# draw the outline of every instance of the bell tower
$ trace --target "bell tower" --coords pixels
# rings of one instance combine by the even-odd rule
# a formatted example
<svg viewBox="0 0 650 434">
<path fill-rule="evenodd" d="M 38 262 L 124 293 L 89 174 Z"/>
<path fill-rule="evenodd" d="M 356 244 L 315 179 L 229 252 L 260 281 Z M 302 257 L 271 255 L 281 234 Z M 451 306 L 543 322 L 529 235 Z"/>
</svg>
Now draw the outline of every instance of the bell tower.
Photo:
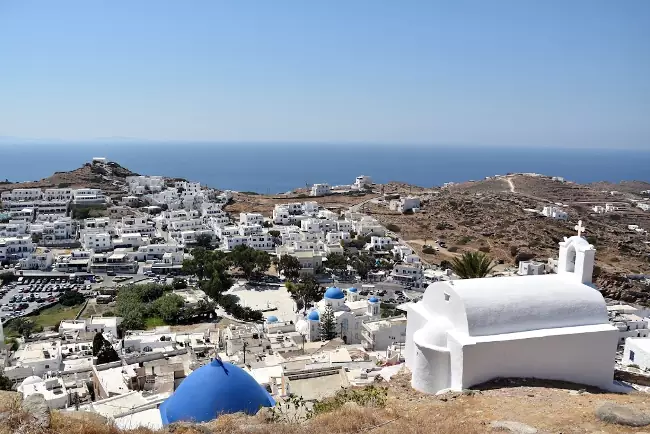
<svg viewBox="0 0 650 434">
<path fill-rule="evenodd" d="M 575 228 L 578 232 L 577 236 L 570 237 L 559 243 L 560 248 L 559 252 L 558 269 L 558 274 L 562 274 L 567 276 L 584 284 L 591 284 L 595 257 L 595 249 L 593 245 L 589 244 L 587 240 L 581 236 L 585 229 L 580 220 Z"/>
</svg>

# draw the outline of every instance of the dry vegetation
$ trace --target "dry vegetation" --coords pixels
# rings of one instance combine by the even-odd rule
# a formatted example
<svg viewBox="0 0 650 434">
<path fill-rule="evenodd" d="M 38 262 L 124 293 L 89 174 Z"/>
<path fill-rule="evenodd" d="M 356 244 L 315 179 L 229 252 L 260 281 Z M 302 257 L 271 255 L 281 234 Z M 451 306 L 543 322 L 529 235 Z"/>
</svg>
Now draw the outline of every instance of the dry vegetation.
<svg viewBox="0 0 650 434">
<path fill-rule="evenodd" d="M 609 401 L 627 405 L 646 412 L 650 407 L 650 396 L 646 394 L 611 394 L 589 389 L 586 393 L 582 386 L 569 383 L 516 380 L 502 380 L 489 383 L 470 393 L 451 393 L 441 396 L 427 396 L 414 391 L 410 386 L 410 375 L 404 371 L 389 382 L 389 398 L 385 408 L 363 407 L 351 404 L 329 413 L 322 414 L 302 424 L 265 422 L 260 416 L 227 415 L 205 424 L 176 424 L 159 431 L 144 429 L 122 431 L 106 423 L 102 418 L 91 414 L 53 412 L 51 428 L 44 430 L 34 428 L 29 415 L 22 413 L 18 404 L 9 399 L 0 400 L 3 421 L 0 425 L 0 434 L 20 433 L 25 434 L 150 434 L 154 433 L 199 434 L 241 434 L 246 433 L 269 434 L 325 434 L 370 432 L 385 434 L 473 434 L 492 432 L 489 425 L 493 421 L 516 421 L 535 427 L 541 432 L 552 433 L 638 433 L 641 429 L 608 424 L 597 419 L 593 412 L 600 402 Z"/>
<path fill-rule="evenodd" d="M 352 206 L 372 198 L 380 195 L 376 194 L 346 195 L 341 194 L 319 197 L 311 197 L 302 193 L 274 196 L 270 196 L 257 194 L 235 193 L 232 202 L 227 205 L 224 209 L 228 212 L 236 215 L 241 212 L 249 212 L 260 213 L 265 216 L 270 217 L 276 204 L 284 204 L 292 202 L 316 201 L 321 207 L 325 207 L 334 211 L 339 210 L 345 210 Z"/>
</svg>

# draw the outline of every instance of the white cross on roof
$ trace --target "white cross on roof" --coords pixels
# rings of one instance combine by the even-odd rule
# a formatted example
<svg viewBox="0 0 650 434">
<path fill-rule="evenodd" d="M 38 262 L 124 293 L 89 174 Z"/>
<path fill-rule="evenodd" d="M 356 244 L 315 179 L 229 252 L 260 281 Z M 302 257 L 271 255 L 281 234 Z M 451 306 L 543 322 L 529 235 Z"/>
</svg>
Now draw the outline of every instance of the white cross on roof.
<svg viewBox="0 0 650 434">
<path fill-rule="evenodd" d="M 582 220 L 579 220 L 578 224 L 573 228 L 578 231 L 578 236 L 581 236 L 584 231 L 585 233 L 586 228 L 582 225 Z"/>
</svg>

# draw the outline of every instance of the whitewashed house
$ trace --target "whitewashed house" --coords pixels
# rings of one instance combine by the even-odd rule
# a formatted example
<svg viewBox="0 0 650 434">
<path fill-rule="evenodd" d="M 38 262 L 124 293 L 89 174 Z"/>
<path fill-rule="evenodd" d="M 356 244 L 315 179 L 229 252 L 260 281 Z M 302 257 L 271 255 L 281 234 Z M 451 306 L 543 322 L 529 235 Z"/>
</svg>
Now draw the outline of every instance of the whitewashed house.
<svg viewBox="0 0 650 434">
<path fill-rule="evenodd" d="M 106 203 L 106 198 L 103 193 L 100 189 L 86 188 L 73 190 L 72 197 L 72 203 L 76 205 L 97 205 Z"/>
<path fill-rule="evenodd" d="M 314 184 L 311 189 L 311 191 L 310 195 L 313 196 L 323 196 L 331 194 L 331 187 L 327 184 Z"/>
<path fill-rule="evenodd" d="M 19 265 L 22 270 L 47 270 L 52 266 L 54 261 L 54 257 L 52 251 L 48 249 L 38 248 L 36 250 L 27 256 L 20 259 L 19 261 Z"/>
<path fill-rule="evenodd" d="M 545 268 L 545 264 L 534 261 L 519 261 L 519 267 L 518 274 L 522 276 L 531 275 L 541 275 L 545 274 L 546 270 Z"/>
<path fill-rule="evenodd" d="M 407 196 L 409 197 L 397 199 L 399 200 L 394 200 L 389 203 L 389 207 L 390 209 L 401 213 L 405 213 L 412 210 L 419 210 L 420 206 L 420 198 L 411 196 Z"/>
<path fill-rule="evenodd" d="M 385 237 L 371 236 L 370 242 L 367 246 L 367 250 L 383 250 L 392 249 L 393 245 L 393 239 L 389 237 Z"/>
<path fill-rule="evenodd" d="M 423 283 L 424 275 L 422 265 L 419 263 L 413 263 L 409 264 L 403 263 L 396 263 L 394 266 L 389 276 L 389 280 L 410 288 L 417 289 L 423 287 Z"/>
<path fill-rule="evenodd" d="M 0 238 L 0 262 L 15 262 L 21 259 L 29 257 L 36 251 L 36 246 L 32 241 L 30 236 L 19 236 L 17 237 L 12 237 Z"/>
<path fill-rule="evenodd" d="M 359 175 L 361 176 L 357 176 L 353 185 L 353 188 L 357 190 L 363 190 L 367 187 L 373 186 L 372 185 L 372 178 L 369 176 L 363 175 Z"/>
<path fill-rule="evenodd" d="M 568 214 L 564 211 L 557 207 L 553 206 L 545 206 L 542 211 L 542 215 L 555 219 L 560 220 L 568 220 Z"/>
<path fill-rule="evenodd" d="M 262 214 L 256 213 L 240 213 L 240 225 L 262 225 L 264 222 L 264 218 Z"/>
<path fill-rule="evenodd" d="M 634 365 L 643 370 L 650 370 L 650 338 L 626 338 L 625 343 L 624 352 L 622 362 L 627 365 Z"/>
</svg>

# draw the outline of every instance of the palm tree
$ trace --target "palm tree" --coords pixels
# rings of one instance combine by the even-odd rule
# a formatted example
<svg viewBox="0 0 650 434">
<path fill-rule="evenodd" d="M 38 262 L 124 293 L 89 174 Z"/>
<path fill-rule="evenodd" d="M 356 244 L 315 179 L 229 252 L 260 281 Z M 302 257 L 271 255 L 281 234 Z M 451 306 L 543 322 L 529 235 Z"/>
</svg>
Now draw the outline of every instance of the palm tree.
<svg viewBox="0 0 650 434">
<path fill-rule="evenodd" d="M 473 252 L 466 252 L 459 258 L 453 258 L 451 264 L 452 269 L 461 279 L 476 278 L 482 278 L 488 275 L 496 265 L 492 263 L 492 258 L 484 253 L 479 251 Z"/>
</svg>

